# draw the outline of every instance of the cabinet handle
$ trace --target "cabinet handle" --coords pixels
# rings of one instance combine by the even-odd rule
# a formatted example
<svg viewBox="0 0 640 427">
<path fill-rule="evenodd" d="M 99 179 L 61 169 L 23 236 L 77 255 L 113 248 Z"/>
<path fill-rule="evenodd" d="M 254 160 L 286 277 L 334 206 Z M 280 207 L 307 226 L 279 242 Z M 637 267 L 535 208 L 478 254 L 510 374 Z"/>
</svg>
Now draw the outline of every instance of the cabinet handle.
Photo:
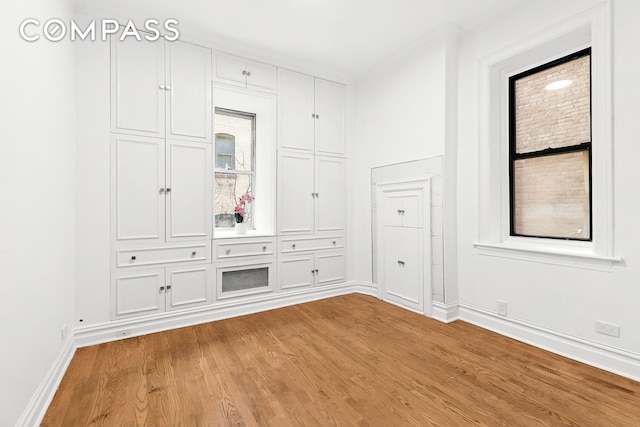
<svg viewBox="0 0 640 427">
<path fill-rule="evenodd" d="M 171 192 L 171 188 L 166 188 L 166 190 L 165 190 L 167 194 Z"/>
<path fill-rule="evenodd" d="M 166 288 L 167 292 L 168 291 L 171 289 L 171 285 L 167 285 Z"/>
<path fill-rule="evenodd" d="M 315 197 L 318 198 L 319 197 L 319 193 L 315 193 Z"/>
<path fill-rule="evenodd" d="M 405 264 L 405 262 L 400 260 L 397 261 L 399 266 L 403 267 Z"/>
<path fill-rule="evenodd" d="M 160 291 L 164 291 L 165 290 L 165 286 L 161 286 L 160 289 Z"/>
<path fill-rule="evenodd" d="M 171 86 L 167 85 L 166 87 L 165 85 L 165 90 L 171 90 Z"/>
<path fill-rule="evenodd" d="M 165 188 L 160 188 L 159 192 L 160 194 L 164 194 L 165 190 Z"/>
<path fill-rule="evenodd" d="M 136 260 L 136 256 L 134 255 L 135 256 L 131 256 L 131 261 L 135 261 Z"/>
<path fill-rule="evenodd" d="M 159 85 L 159 89 L 162 90 L 166 90 L 166 86 L 164 85 Z"/>
<path fill-rule="evenodd" d="M 312 118 L 316 119 L 314 118 L 316 117 L 315 113 L 312 113 Z"/>
<path fill-rule="evenodd" d="M 315 193 L 312 192 L 311 195 L 313 199 L 315 197 Z"/>
<path fill-rule="evenodd" d="M 320 118 L 319 114 L 316 114 L 316 117 L 314 118 L 319 119 Z"/>
</svg>

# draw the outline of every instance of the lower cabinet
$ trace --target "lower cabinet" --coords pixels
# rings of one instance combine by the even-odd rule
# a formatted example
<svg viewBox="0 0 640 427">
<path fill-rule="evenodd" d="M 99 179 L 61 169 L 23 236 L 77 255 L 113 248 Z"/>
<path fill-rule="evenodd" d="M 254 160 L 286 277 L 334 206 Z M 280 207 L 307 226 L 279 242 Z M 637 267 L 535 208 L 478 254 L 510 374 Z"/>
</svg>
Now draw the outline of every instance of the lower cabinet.
<svg viewBox="0 0 640 427">
<path fill-rule="evenodd" d="M 112 319 L 156 314 L 167 311 L 178 310 L 211 304 L 211 264 L 206 264 L 148 269 L 143 269 L 124 272 L 115 276 L 112 283 Z"/>
<path fill-rule="evenodd" d="M 335 236 L 295 237 L 281 237 L 278 242 L 278 249 L 280 254 L 278 275 L 279 279 L 279 290 L 285 291 L 308 287 L 308 288 L 344 282 L 345 278 L 345 235 L 333 235 Z"/>
</svg>

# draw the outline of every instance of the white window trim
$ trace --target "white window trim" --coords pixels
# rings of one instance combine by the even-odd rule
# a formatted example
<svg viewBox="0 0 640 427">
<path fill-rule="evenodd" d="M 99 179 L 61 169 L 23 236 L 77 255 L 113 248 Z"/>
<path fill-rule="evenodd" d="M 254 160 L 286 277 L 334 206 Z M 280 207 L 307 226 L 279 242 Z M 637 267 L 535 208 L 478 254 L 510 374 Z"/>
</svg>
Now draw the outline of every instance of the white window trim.
<svg viewBox="0 0 640 427">
<path fill-rule="evenodd" d="M 614 255 L 613 226 L 613 175 L 612 130 L 611 5 L 609 0 L 540 33 L 485 57 L 479 61 L 479 177 L 480 222 L 478 241 L 474 243 L 480 254 L 577 267 L 601 269 L 607 269 L 623 260 Z M 592 50 L 592 210 L 593 233 L 592 242 L 510 236 L 509 195 L 508 92 L 508 77 L 551 61 L 590 46 Z"/>
</svg>

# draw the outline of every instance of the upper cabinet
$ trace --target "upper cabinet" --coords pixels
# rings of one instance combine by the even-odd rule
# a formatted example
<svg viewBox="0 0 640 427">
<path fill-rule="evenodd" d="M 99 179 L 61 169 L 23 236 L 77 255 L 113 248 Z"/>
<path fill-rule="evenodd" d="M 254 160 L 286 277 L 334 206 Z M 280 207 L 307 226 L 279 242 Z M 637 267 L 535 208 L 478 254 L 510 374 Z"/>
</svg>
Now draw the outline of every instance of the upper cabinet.
<svg viewBox="0 0 640 427">
<path fill-rule="evenodd" d="M 212 143 L 211 49 L 177 41 L 171 42 L 160 40 L 154 42 L 140 41 L 130 38 L 121 41 L 113 37 L 111 49 L 111 132 L 156 137 L 164 137 L 197 142 Z"/>
<path fill-rule="evenodd" d="M 345 118 L 346 86 L 284 69 L 279 69 L 279 148 L 330 156 L 345 156 Z"/>
<path fill-rule="evenodd" d="M 220 53 L 215 53 L 215 74 L 216 80 L 242 87 L 264 91 L 275 92 L 277 88 L 277 74 L 276 67 L 271 65 L 249 60 L 241 57 Z"/>
</svg>

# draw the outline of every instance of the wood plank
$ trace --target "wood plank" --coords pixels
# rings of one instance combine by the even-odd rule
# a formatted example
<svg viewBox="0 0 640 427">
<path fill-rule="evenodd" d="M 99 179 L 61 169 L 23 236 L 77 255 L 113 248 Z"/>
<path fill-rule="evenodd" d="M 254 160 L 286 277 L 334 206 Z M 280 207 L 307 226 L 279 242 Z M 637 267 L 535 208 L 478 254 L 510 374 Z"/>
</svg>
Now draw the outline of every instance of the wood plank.
<svg viewBox="0 0 640 427">
<path fill-rule="evenodd" d="M 132 425 L 141 426 L 316 426 L 339 425 L 381 426 L 475 425 L 492 426 L 532 425 L 593 425 L 624 426 L 637 425 L 640 418 L 640 383 L 562 357 L 460 321 L 444 324 L 367 296 L 353 294 L 251 315 L 78 349 L 41 425 L 46 426 Z"/>
</svg>

